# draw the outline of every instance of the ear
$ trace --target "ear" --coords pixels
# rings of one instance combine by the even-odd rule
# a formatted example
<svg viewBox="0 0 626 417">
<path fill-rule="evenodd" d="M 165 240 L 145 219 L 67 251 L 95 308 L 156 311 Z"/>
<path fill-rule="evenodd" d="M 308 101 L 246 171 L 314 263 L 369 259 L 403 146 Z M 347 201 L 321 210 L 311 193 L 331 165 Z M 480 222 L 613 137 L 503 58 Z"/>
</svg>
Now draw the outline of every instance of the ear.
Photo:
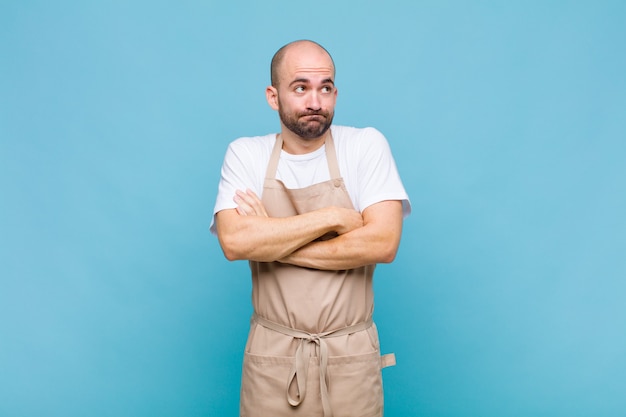
<svg viewBox="0 0 626 417">
<path fill-rule="evenodd" d="M 268 86 L 266 89 L 266 99 L 269 105 L 272 109 L 277 111 L 279 107 L 278 102 L 278 93 L 276 88 L 272 86 Z"/>
</svg>

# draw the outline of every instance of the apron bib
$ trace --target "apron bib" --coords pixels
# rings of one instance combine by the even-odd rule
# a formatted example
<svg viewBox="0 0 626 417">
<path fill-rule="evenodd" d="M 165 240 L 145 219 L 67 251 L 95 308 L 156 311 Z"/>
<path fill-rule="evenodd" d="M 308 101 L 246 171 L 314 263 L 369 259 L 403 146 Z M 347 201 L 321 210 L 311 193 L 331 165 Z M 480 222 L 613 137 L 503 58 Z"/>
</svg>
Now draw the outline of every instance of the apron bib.
<svg viewBox="0 0 626 417">
<path fill-rule="evenodd" d="M 372 279 L 375 265 L 340 271 L 325 271 L 272 262 L 250 262 L 252 277 L 252 299 L 254 310 L 243 362 L 240 413 L 242 417 L 322 416 L 327 417 L 382 417 L 383 401 L 381 368 L 395 364 L 393 355 L 380 356 L 377 330 L 372 321 L 373 305 Z M 275 177 L 282 146 L 282 138 L 278 136 L 269 161 L 262 196 L 262 201 L 270 217 L 287 217 L 330 206 L 354 208 L 340 175 L 332 136 L 325 143 L 327 160 L 331 179 L 302 189 L 288 189 Z"/>
</svg>

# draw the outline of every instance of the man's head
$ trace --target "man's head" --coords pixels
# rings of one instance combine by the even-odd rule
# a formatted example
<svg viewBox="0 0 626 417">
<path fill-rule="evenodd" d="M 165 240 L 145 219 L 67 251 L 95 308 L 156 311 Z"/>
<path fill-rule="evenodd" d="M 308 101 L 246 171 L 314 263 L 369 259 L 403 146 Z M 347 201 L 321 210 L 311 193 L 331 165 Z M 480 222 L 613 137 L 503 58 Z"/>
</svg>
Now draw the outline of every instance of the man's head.
<svg viewBox="0 0 626 417">
<path fill-rule="evenodd" d="M 307 40 L 299 40 L 287 44 L 280 48 L 274 55 L 271 61 L 270 76 L 271 74 L 271 86 L 278 87 L 280 76 L 279 72 L 282 63 L 287 51 L 291 48 L 299 46 L 309 46 L 314 48 L 317 47 L 317 49 L 324 52 L 328 57 L 332 66 L 333 70 L 333 78 L 334 80 L 335 73 L 334 62 L 329 52 L 321 45 L 313 41 Z"/>
<path fill-rule="evenodd" d="M 272 85 L 266 88 L 266 94 L 268 102 L 272 108 L 278 111 L 283 127 L 303 139 L 317 139 L 324 135 L 332 123 L 337 93 L 334 83 L 335 73 L 334 63 L 329 53 L 321 46 L 315 42 L 303 40 L 293 42 L 284 46 L 277 51 L 272 60 L 271 69 Z"/>
</svg>

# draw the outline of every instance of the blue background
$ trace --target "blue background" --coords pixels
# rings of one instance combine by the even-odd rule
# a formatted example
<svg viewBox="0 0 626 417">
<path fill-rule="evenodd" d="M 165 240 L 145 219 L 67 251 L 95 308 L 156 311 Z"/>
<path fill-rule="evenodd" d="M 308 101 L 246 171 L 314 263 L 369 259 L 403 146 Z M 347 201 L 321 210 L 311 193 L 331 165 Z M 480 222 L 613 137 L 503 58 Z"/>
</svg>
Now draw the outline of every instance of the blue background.
<svg viewBox="0 0 626 417">
<path fill-rule="evenodd" d="M 384 370 L 387 416 L 623 416 L 626 412 L 626 218 L 626 1 L 321 1 L 316 3 L 211 1 L 2 1 L 0 13 L 0 417 L 71 416 L 237 416 L 240 367 L 250 311 L 250 284 L 246 262 L 228 263 L 208 230 L 222 158 L 228 143 L 239 136 L 272 133 L 279 128 L 277 117 L 264 101 L 271 55 L 286 42 L 307 37 L 324 44 L 336 59 L 339 94 L 335 123 L 377 127 L 387 136 L 413 204 L 396 262 L 377 269 L 375 314 L 384 350 L 397 353 L 398 366 Z"/>
</svg>

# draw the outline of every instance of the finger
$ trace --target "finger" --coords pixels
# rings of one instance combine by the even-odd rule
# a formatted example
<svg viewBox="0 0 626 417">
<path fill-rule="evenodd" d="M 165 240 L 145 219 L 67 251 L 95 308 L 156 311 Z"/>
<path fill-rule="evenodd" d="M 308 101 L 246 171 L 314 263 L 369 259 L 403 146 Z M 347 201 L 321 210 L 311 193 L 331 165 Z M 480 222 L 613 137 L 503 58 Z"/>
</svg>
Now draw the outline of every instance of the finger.
<svg viewBox="0 0 626 417">
<path fill-rule="evenodd" d="M 261 216 L 268 217 L 265 209 L 262 202 L 254 192 L 248 189 L 247 189 L 245 193 L 239 190 L 236 191 L 236 202 L 245 209 L 248 215 L 256 215 Z"/>
<path fill-rule="evenodd" d="M 242 215 L 255 215 L 256 213 L 255 209 L 250 205 L 242 195 L 237 192 L 238 193 L 234 196 L 233 200 L 238 206 L 237 205 L 237 210 L 240 214 L 245 213 Z"/>
<path fill-rule="evenodd" d="M 252 205 L 254 208 L 257 215 L 268 217 L 268 215 L 266 211 L 262 201 L 253 190 L 247 189 L 246 194 L 249 198 L 248 203 Z"/>
<path fill-rule="evenodd" d="M 252 206 L 256 204 L 255 197 L 254 199 L 254 194 L 252 195 L 249 194 L 240 190 L 236 190 L 236 197 L 242 202 L 243 202 L 249 206 Z"/>
<path fill-rule="evenodd" d="M 260 198 L 257 195 L 254 191 L 248 188 L 247 190 L 246 188 L 246 194 L 248 195 L 257 201 L 261 202 Z"/>
</svg>

